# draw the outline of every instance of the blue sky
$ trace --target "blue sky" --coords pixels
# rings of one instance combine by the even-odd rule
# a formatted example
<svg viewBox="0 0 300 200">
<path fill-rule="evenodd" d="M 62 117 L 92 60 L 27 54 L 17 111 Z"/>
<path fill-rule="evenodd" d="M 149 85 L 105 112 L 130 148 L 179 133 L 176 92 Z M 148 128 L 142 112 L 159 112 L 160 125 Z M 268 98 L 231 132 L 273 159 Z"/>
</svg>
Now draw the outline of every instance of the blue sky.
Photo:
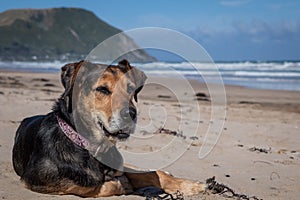
<svg viewBox="0 0 300 200">
<path fill-rule="evenodd" d="M 52 0 L 46 1 L 40 0 L 0 0 L 0 11 L 17 8 L 35 8 L 66 7 L 78 7 L 90 10 L 103 20 L 112 25 L 123 30 L 150 26 L 170 28 L 184 33 L 190 36 L 199 42 L 215 60 L 300 60 L 300 0 L 192 0 L 154 0 L 148 1 L 144 0 L 129 0 L 125 1 L 115 0 L 70 0 L 66 1 L 62 0 Z"/>
</svg>

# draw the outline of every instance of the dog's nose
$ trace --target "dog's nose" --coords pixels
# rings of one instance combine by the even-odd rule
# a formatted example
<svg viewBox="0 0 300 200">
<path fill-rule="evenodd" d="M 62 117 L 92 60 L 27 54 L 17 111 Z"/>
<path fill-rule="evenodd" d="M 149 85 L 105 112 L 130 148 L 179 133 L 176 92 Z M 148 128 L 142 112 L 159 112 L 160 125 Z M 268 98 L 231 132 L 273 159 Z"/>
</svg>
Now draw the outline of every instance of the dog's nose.
<svg viewBox="0 0 300 200">
<path fill-rule="evenodd" d="M 123 108 L 120 113 L 122 119 L 127 120 L 129 120 L 131 118 L 133 120 L 137 119 L 136 118 L 137 112 L 135 108 L 134 107 L 130 107 L 128 108 Z"/>
</svg>

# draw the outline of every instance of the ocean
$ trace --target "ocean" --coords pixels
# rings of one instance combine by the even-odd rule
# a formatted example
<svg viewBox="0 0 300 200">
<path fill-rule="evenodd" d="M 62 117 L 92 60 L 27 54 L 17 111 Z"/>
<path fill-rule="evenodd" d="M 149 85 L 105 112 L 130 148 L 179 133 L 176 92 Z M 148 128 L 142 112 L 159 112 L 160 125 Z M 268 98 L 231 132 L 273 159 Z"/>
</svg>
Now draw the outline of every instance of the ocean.
<svg viewBox="0 0 300 200">
<path fill-rule="evenodd" d="M 229 62 L 203 63 L 195 62 L 191 63 L 185 62 L 164 62 L 142 63 L 133 63 L 132 65 L 136 66 L 142 70 L 148 75 L 157 76 L 183 76 L 190 79 L 195 79 L 204 82 L 214 82 L 214 78 L 220 75 L 224 83 L 227 84 L 260 89 L 285 90 L 292 91 L 300 91 L 300 61 L 261 62 L 252 62 L 249 61 L 245 62 Z M 60 71 L 60 68 L 66 63 L 57 61 L 53 62 L 6 62 L 0 61 L 0 69 L 7 69 L 24 71 L 41 72 L 56 73 Z"/>
</svg>

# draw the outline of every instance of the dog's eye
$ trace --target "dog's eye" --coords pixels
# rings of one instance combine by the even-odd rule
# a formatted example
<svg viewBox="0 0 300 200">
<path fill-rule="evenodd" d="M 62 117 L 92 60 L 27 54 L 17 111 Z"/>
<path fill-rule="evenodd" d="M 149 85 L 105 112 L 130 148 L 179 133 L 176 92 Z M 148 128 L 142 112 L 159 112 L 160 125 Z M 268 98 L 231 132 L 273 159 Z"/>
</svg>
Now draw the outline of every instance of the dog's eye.
<svg viewBox="0 0 300 200">
<path fill-rule="evenodd" d="M 96 88 L 96 91 L 101 93 L 105 95 L 110 95 L 111 93 L 111 91 L 105 86 L 100 86 Z"/>
</svg>

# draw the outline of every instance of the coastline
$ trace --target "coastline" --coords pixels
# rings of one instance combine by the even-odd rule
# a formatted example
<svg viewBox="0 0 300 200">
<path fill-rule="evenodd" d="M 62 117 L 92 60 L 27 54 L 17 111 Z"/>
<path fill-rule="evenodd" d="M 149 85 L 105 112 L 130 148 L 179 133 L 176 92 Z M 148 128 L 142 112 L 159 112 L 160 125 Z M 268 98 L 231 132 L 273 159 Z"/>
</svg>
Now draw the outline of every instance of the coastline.
<svg viewBox="0 0 300 200">
<path fill-rule="evenodd" d="M 165 128 L 172 130 L 178 130 L 178 118 L 180 110 L 181 118 L 189 125 L 182 132 L 187 135 L 191 131 L 188 127 L 200 126 L 197 130 L 197 139 L 183 139 L 183 143 L 190 143 L 191 145 L 184 155 L 164 169 L 176 176 L 203 181 L 215 175 L 218 181 L 228 185 L 237 192 L 265 199 L 297 199 L 300 194 L 298 187 L 300 183 L 300 149 L 299 145 L 300 137 L 299 133 L 300 115 L 300 92 L 292 91 L 254 89 L 237 86 L 225 85 L 227 103 L 226 108 L 226 120 L 220 137 L 213 149 L 204 159 L 199 159 L 198 154 L 208 127 L 211 123 L 211 101 L 206 85 L 195 80 L 190 80 L 194 93 L 186 88 L 182 81 L 177 79 L 159 77 L 151 80 L 177 86 L 178 91 L 182 92 L 183 105 L 181 105 L 167 88 L 154 85 L 145 86 L 139 96 L 139 107 L 141 122 L 147 124 L 150 120 L 148 115 L 152 109 L 160 106 L 170 112 L 170 117 L 165 124 Z M 8 71 L 0 70 L 0 103 L 1 107 L 0 120 L 0 178 L 0 198 L 5 199 L 39 199 L 46 200 L 56 198 L 56 196 L 35 193 L 25 189 L 23 185 L 13 170 L 11 162 L 11 153 L 15 131 L 22 119 L 28 116 L 49 113 L 53 104 L 63 90 L 59 78 L 59 73 L 35 73 Z M 129 147 L 127 143 L 120 144 L 122 148 L 140 151 L 153 151 L 159 148 L 157 144 L 170 140 L 169 136 L 162 134 L 153 137 L 153 144 L 137 144 Z M 189 200 L 204 199 L 227 199 L 219 195 L 207 194 L 202 194 L 197 196 L 184 198 Z M 131 195 L 127 196 L 104 198 L 107 199 L 146 199 L 141 197 Z M 200 109 L 201 119 L 197 119 L 193 112 L 199 105 Z M 155 113 L 151 116 L 156 118 L 158 124 L 162 118 L 159 114 Z M 268 152 L 250 151 L 253 147 L 264 149 Z M 79 199 L 79 197 L 71 196 L 62 196 L 61 199 Z M 199 98 L 195 97 L 195 93 L 204 93 L 207 97 Z"/>
<path fill-rule="evenodd" d="M 183 76 L 188 79 L 196 79 L 203 83 L 205 78 L 206 79 L 213 83 L 220 74 L 222 76 L 222 80 L 226 85 L 241 86 L 249 88 L 260 89 L 294 91 L 300 91 L 300 61 L 292 61 L 285 60 L 281 61 L 234 61 L 209 63 L 197 62 L 161 62 L 131 63 L 151 76 L 166 77 L 175 76 Z M 23 71 L 35 73 L 60 73 L 60 67 L 69 62 L 65 61 L 53 60 L 53 62 L 47 61 L 0 61 L 0 70 L 17 71 Z"/>
</svg>

